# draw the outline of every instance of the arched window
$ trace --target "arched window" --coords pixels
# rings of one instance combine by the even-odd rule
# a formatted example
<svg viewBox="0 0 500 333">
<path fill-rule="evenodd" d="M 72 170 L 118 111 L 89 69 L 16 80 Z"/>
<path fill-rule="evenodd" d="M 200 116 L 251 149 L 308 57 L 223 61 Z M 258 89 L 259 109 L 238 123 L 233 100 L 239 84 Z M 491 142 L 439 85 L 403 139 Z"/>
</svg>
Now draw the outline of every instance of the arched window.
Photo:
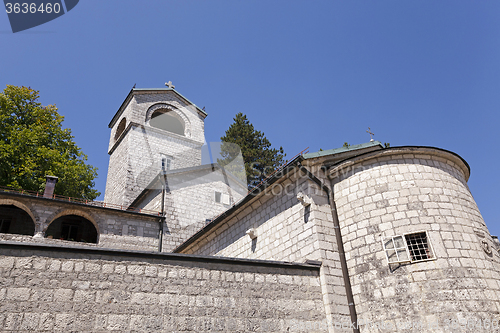
<svg viewBox="0 0 500 333">
<path fill-rule="evenodd" d="M 75 215 L 66 215 L 58 218 L 50 224 L 45 233 L 46 238 L 58 239 L 78 242 L 93 243 L 97 243 L 97 231 L 92 222 L 83 217 Z"/>
<path fill-rule="evenodd" d="M 165 109 L 156 110 L 151 116 L 150 125 L 157 128 L 174 133 L 184 136 L 184 123 Z"/>
<path fill-rule="evenodd" d="M 0 233 L 18 234 L 23 235 L 28 235 L 33 236 L 35 231 L 35 225 L 30 215 L 23 210 L 13 205 L 0 205 Z"/>
<path fill-rule="evenodd" d="M 126 118 L 123 118 L 120 122 L 117 128 L 114 139 L 117 140 L 123 132 L 125 130 L 126 122 Z"/>
</svg>

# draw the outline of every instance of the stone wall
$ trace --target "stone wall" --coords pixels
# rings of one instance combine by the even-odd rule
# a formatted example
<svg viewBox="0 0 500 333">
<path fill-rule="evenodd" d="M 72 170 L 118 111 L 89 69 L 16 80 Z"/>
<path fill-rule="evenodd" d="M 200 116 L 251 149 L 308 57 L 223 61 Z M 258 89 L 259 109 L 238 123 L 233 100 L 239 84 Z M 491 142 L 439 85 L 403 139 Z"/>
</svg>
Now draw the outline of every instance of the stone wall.
<svg viewBox="0 0 500 333">
<path fill-rule="evenodd" d="M 269 190 L 264 194 L 255 199 L 250 203 L 242 207 L 223 223 L 214 230 L 209 237 L 201 239 L 183 252 L 204 255 L 215 255 L 220 256 L 297 262 L 308 259 L 319 260 L 319 255 L 316 251 L 318 247 L 315 236 L 315 224 L 311 221 L 310 210 L 306 215 L 306 209 L 297 198 L 297 192 L 307 192 L 309 184 L 306 179 L 286 179 L 281 186 L 275 185 L 275 191 Z M 253 227 L 257 236 L 254 241 L 245 233 Z"/>
<path fill-rule="evenodd" d="M 154 129 L 133 126 L 127 134 L 127 139 L 129 147 L 128 152 L 128 172 L 133 181 L 129 183 L 121 185 L 125 187 L 125 200 L 124 204 L 131 204 L 144 189 L 146 189 L 151 182 L 158 174 L 161 170 L 161 156 L 164 155 L 172 156 L 171 169 L 179 169 L 197 166 L 201 165 L 201 150 L 202 142 L 198 143 L 181 137 L 173 137 L 176 135 L 165 131 Z M 112 163 L 121 163 L 118 159 Z M 123 180 L 117 179 L 118 183 Z"/>
<path fill-rule="evenodd" d="M 105 197 L 104 201 L 129 206 L 150 183 L 161 170 L 161 156 L 172 156 L 171 169 L 179 169 L 201 165 L 201 147 L 204 142 L 197 142 L 169 132 L 133 123 L 125 132 L 122 138 L 111 154 L 109 163 Z"/>
<path fill-rule="evenodd" d="M 104 201 L 109 203 L 122 204 L 126 201 L 125 194 L 125 188 L 127 184 L 133 181 L 133 179 L 128 171 L 129 163 L 129 145 L 128 138 L 124 133 L 120 139 L 120 141 L 115 148 L 109 158 L 109 162 L 107 174 Z M 113 133 L 110 140 L 114 140 L 114 135 Z"/>
<path fill-rule="evenodd" d="M 357 312 L 361 321 L 391 325 L 378 329 L 362 329 L 361 332 L 395 332 L 398 324 L 419 323 L 428 328 L 421 331 L 444 332 L 478 331 L 473 321 L 498 321 L 500 309 L 500 259 L 497 251 L 491 251 L 494 244 L 466 183 L 469 171 L 464 162 L 457 156 L 441 150 L 425 148 L 413 149 L 396 149 L 366 155 L 337 166 L 331 170 L 338 211 Z M 390 236 L 427 231 L 434 254 L 432 260 L 388 265 L 382 242 Z M 461 326 L 451 331 L 445 327 L 447 323 L 460 321 L 464 326 L 467 319 L 471 324 L 471 330 Z M 439 327 L 429 330 L 429 326 L 437 323 Z"/>
<path fill-rule="evenodd" d="M 165 254 L 157 254 L 27 245 L 0 242 L 0 332 L 199 332 L 326 332 L 325 318 L 317 266 Z"/>
</svg>

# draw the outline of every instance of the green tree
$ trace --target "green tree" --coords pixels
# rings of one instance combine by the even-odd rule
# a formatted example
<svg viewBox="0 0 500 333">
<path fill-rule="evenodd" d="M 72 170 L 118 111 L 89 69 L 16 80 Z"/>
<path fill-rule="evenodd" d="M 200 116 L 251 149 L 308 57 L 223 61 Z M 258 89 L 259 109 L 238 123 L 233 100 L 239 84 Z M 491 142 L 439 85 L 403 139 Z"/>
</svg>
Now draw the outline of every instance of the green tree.
<svg viewBox="0 0 500 333">
<path fill-rule="evenodd" d="M 55 188 L 55 194 L 92 200 L 101 194 L 97 190 L 93 189 L 97 171 L 95 167 L 86 164 L 87 157 L 75 143 L 70 129 L 62 129 L 62 122 L 64 117 L 58 114 L 57 109 L 54 105 L 43 106 L 38 102 L 39 92 L 30 88 L 7 85 L 0 97 L 0 185 L 35 191 L 43 191 L 45 183 L 45 175 L 57 176 L 59 180 Z"/>
<path fill-rule="evenodd" d="M 234 122 L 225 133 L 225 136 L 221 137 L 221 141 L 238 145 L 240 147 L 244 162 L 248 188 L 251 189 L 257 185 L 281 165 L 285 162 L 284 159 L 285 155 L 282 146 L 278 149 L 271 148 L 271 144 L 265 136 L 263 132 L 257 131 L 244 114 L 238 113 L 233 120 Z M 234 145 L 229 145 L 230 149 L 226 149 L 222 144 L 221 153 L 223 157 L 231 159 L 234 153 L 233 149 Z"/>
</svg>

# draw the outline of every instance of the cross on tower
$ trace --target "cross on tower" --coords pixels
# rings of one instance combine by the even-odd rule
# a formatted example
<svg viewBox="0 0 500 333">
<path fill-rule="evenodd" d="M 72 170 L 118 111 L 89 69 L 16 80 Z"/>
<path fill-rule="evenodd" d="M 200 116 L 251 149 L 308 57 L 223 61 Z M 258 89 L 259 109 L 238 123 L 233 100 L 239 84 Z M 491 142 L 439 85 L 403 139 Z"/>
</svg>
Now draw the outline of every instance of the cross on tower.
<svg viewBox="0 0 500 333">
<path fill-rule="evenodd" d="M 172 89 L 175 89 L 175 87 L 170 80 L 169 82 L 165 83 L 165 86 L 167 86 Z"/>
<path fill-rule="evenodd" d="M 371 142 L 375 141 L 374 140 L 372 136 L 375 134 L 373 132 L 372 134 L 370 127 L 368 127 L 368 130 L 366 132 L 370 134 L 370 139 L 371 137 L 370 142 Z"/>
</svg>

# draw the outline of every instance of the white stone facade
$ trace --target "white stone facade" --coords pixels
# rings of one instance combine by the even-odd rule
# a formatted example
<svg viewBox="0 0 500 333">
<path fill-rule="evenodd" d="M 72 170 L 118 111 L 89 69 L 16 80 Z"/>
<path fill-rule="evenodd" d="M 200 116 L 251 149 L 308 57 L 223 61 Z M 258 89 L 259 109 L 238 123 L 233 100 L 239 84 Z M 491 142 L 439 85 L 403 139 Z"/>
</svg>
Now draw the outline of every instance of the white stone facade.
<svg viewBox="0 0 500 333">
<path fill-rule="evenodd" d="M 444 324 L 458 321 L 491 320 L 494 314 L 500 312 L 500 258 L 490 235 L 466 183 L 469 176 L 468 168 L 460 158 L 450 153 L 435 149 L 422 148 L 394 150 L 353 159 L 346 174 L 336 178 L 347 165 L 341 164 L 330 170 L 335 190 L 338 212 L 357 312 L 367 321 L 384 321 L 395 325 L 407 321 L 419 322 L 428 325 L 437 322 L 441 323 L 441 328 L 432 331 L 444 332 Z M 389 268 L 382 243 L 385 237 L 416 233 L 426 230 L 434 253 L 432 259 Z M 484 242 L 491 251 L 485 251 Z"/>
<path fill-rule="evenodd" d="M 165 194 L 164 202 L 165 208 L 165 219 L 163 245 L 164 251 L 169 252 L 178 246 L 217 216 L 240 200 L 246 193 L 246 187 L 241 184 L 236 186 L 235 181 L 225 182 L 220 170 L 213 172 L 211 168 L 198 170 L 193 170 L 189 172 L 167 176 L 168 190 Z M 161 210 L 162 190 L 158 188 L 150 192 L 141 202 L 135 206 L 148 210 Z M 228 202 L 216 202 L 215 192 L 228 196 Z"/>
<path fill-rule="evenodd" d="M 361 333 L 384 332 L 500 332 L 500 243 L 490 235 L 467 185 L 470 171 L 466 162 L 453 152 L 429 147 L 401 147 L 385 148 L 378 142 L 299 156 L 248 194 L 245 185 L 216 165 L 201 165 L 201 148 L 204 142 L 204 112 L 172 89 L 133 89 L 111 122 L 110 159 L 105 201 L 118 204 L 115 209 L 29 196 L 25 194 L 0 192 L 0 205 L 33 222 L 35 234 L 0 234 L 0 292 L 6 314 L 0 313 L 0 330 L 12 331 L 20 327 L 28 331 L 74 330 L 93 331 L 140 331 L 243 332 L 254 331 L 287 332 L 353 332 L 350 322 L 356 319 Z M 88 244 L 44 238 L 49 225 L 62 216 L 78 216 L 86 219 L 97 229 L 98 243 Z M 168 110 L 182 127 L 182 133 L 176 134 L 151 126 L 151 116 L 159 110 Z M 49 288 L 41 288 L 33 281 L 45 281 L 50 274 Z M 161 247 L 164 252 L 176 252 L 181 254 L 154 253 Z M 144 214 L 148 209 L 165 214 Z"/>
<path fill-rule="evenodd" d="M 468 165 L 457 155 L 440 149 L 420 147 L 396 147 L 355 155 L 343 161 L 335 156 L 310 159 L 302 162 L 325 187 L 332 189 L 344 248 L 350 284 L 361 332 L 396 332 L 403 326 L 413 325 L 418 331 L 435 332 L 449 332 L 451 325 L 498 320 L 496 315 L 500 310 L 500 258 L 497 245 L 489 233 L 467 186 L 469 174 Z M 205 233 L 190 240 L 178 250 L 183 253 L 290 261 L 320 260 L 323 298 L 327 319 L 333 323 L 349 321 L 346 294 L 333 222 L 332 207 L 328 202 L 325 189 L 320 189 L 305 175 L 298 176 L 298 167 L 244 205 L 239 206 Z M 382 241 L 391 236 L 413 234 L 426 231 L 432 257 L 426 260 L 389 265 Z M 456 326 L 454 332 L 470 332 L 467 328 Z M 251 228 L 256 238 L 252 240 L 245 232 Z M 353 331 L 331 327 L 330 332 Z"/>
<path fill-rule="evenodd" d="M 292 172 L 289 176 L 275 183 L 264 193 L 240 207 L 216 228 L 196 242 L 181 251 L 184 253 L 202 255 L 271 260 L 294 262 L 318 261 L 322 263 L 320 272 L 322 293 L 328 325 L 332 330 L 334 323 L 349 323 L 345 290 L 335 245 L 336 243 L 331 213 L 326 196 L 317 187 L 312 181 L 301 177 L 298 172 Z M 296 198 L 299 193 L 306 195 L 310 200 L 311 204 L 308 209 Z M 252 227 L 255 231 L 256 238 L 252 240 L 246 233 Z M 339 332 L 348 331 L 340 328 Z"/>
</svg>

